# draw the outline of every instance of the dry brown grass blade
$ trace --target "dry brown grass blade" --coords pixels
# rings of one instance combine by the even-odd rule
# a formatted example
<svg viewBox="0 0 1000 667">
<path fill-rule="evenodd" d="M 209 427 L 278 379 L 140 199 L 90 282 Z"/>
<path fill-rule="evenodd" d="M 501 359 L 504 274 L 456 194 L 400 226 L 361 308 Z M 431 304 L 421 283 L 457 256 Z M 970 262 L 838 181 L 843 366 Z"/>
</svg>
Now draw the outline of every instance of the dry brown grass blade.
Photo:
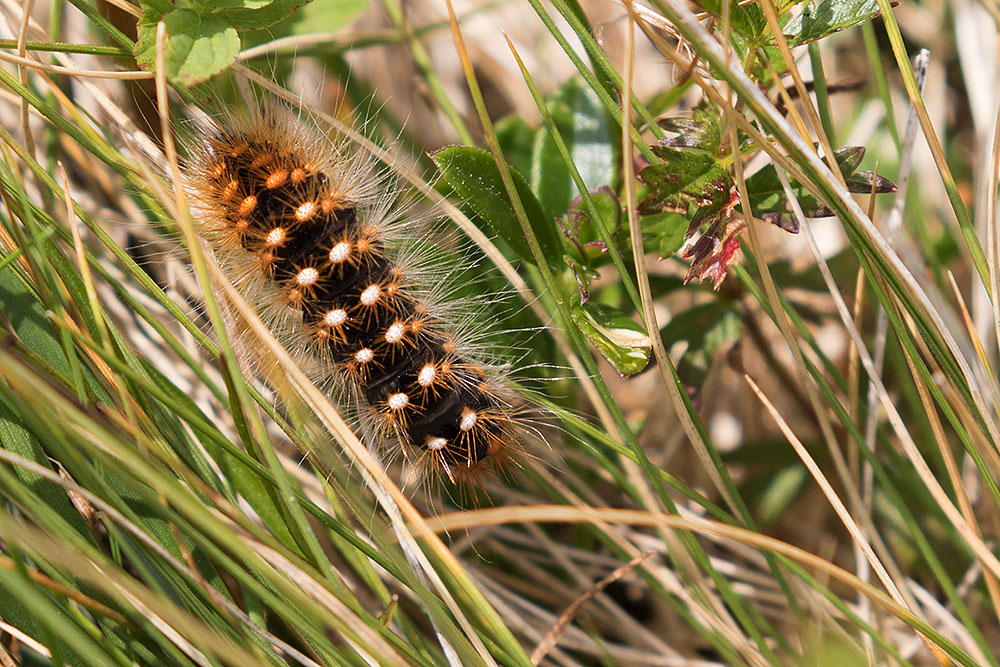
<svg viewBox="0 0 1000 667">
<path fill-rule="evenodd" d="M 54 580 L 40 570 L 32 569 L 26 569 L 26 574 L 28 578 L 59 595 L 67 597 L 83 607 L 89 608 L 95 613 L 108 618 L 122 624 L 129 624 L 128 619 L 118 612 L 71 587 Z M 10 571 L 16 571 L 24 565 L 17 563 L 6 555 L 0 554 L 0 567 Z"/>
<path fill-rule="evenodd" d="M 262 543 L 245 537 L 243 541 L 273 567 L 284 574 L 304 592 L 328 610 L 345 620 L 358 618 L 349 608 L 305 571 L 276 550 Z M 379 650 L 380 664 L 407 665 L 406 661 L 391 645 L 364 623 L 359 621 L 350 623 L 351 627 L 366 644 Z M 371 655 L 366 659 L 373 659 Z"/>
<path fill-rule="evenodd" d="M 972 529 L 982 539 L 982 534 L 975 511 L 969 497 L 957 462 L 954 456 L 929 390 L 910 355 L 904 348 L 903 352 L 909 369 L 934 434 L 940 455 L 943 461 L 960 510 Z M 989 595 L 993 603 L 993 609 L 1000 622 L 1000 585 L 994 572 L 984 568 L 983 575 Z"/>
<path fill-rule="evenodd" d="M 896 602 L 909 609 L 909 605 L 904 598 L 897 585 L 880 561 L 858 525 L 816 462 L 803 445 L 771 402 L 751 378 L 746 374 L 744 378 L 776 423 L 823 492 L 828 501 L 855 542 L 859 546 L 883 585 Z"/>
<path fill-rule="evenodd" d="M 972 344 L 984 375 L 983 380 L 991 385 L 995 396 L 1000 396 L 1000 386 L 997 382 L 997 377 L 982 341 L 980 338 L 966 303 L 952 271 L 948 271 L 947 276 L 958 306 L 962 321 L 966 328 L 966 333 Z"/>
<path fill-rule="evenodd" d="M 0 619 L 0 631 L 5 632 L 15 639 L 39 654 L 47 658 L 51 658 L 51 653 L 48 648 L 41 643 L 18 628 L 7 623 Z M 13 658 L 7 651 L 5 646 L 0 645 L 0 659 L 4 667 L 18 667 Z"/>
<path fill-rule="evenodd" d="M 774 4 L 773 0 L 761 0 L 759 4 L 767 20 L 769 27 L 795 85 L 798 97 L 806 111 L 809 122 L 823 149 L 824 157 L 829 165 L 833 174 L 843 184 L 845 179 L 836 163 L 833 149 L 825 132 L 817 111 L 808 92 L 781 26 Z M 803 139 L 811 142 L 810 135 L 804 134 Z M 771 67 L 770 59 L 765 56 L 764 61 Z M 784 86 L 779 86 L 779 90 L 784 90 Z"/>
<path fill-rule="evenodd" d="M 78 551 L 41 530 L 23 523 L 5 514 L 0 514 L 0 532 L 8 543 L 59 568 L 69 576 L 109 595 L 121 605 L 137 611 L 160 632 L 197 664 L 209 664 L 206 657 L 196 646 L 215 646 L 215 655 L 234 667 L 259 665 L 263 667 L 269 663 L 229 637 L 221 634 L 203 623 L 168 599 L 162 597 L 137 582 L 122 571 L 107 567 L 81 555 Z"/>
<path fill-rule="evenodd" d="M 850 534 L 856 546 L 861 550 L 869 564 L 883 585 L 895 601 L 901 606 L 912 612 L 913 607 L 878 558 L 859 526 L 842 502 L 818 465 L 771 402 L 749 376 L 744 377 L 765 407 L 823 492 L 832 507 Z M 928 638 L 921 635 L 923 642 L 941 664 L 947 664 L 951 661 L 942 650 Z"/>
<path fill-rule="evenodd" d="M 725 539 L 781 554 L 862 592 L 884 609 L 904 620 L 913 616 L 906 609 L 892 600 L 889 596 L 825 559 L 775 538 L 756 532 L 704 518 L 684 517 L 634 509 L 602 508 L 584 508 L 559 505 L 531 505 L 461 511 L 441 515 L 427 519 L 428 528 L 438 533 L 460 531 L 476 527 L 524 523 L 588 523 L 601 522 L 609 525 L 664 526 L 676 530 L 685 530 L 718 539 Z"/>
<path fill-rule="evenodd" d="M 908 624 L 922 620 L 880 590 L 826 559 L 780 540 L 752 531 L 707 519 L 660 514 L 650 511 L 607 508 L 582 508 L 554 505 L 536 505 L 532 506 L 517 506 L 450 513 L 429 519 L 428 526 L 436 532 L 445 532 L 463 530 L 478 526 L 492 526 L 520 523 L 584 523 L 603 522 L 611 525 L 664 526 L 676 530 L 686 530 L 715 539 L 729 540 L 782 555 L 817 573 L 844 584 L 868 598 L 878 607 Z M 944 656 L 945 664 L 951 663 L 938 645 L 926 638 L 935 656 Z"/>
<path fill-rule="evenodd" d="M 530 659 L 534 665 L 538 665 L 548 652 L 558 643 L 559 639 L 582 605 L 609 585 L 619 579 L 655 553 L 651 551 L 645 551 L 611 573 L 606 577 L 598 582 L 583 595 L 573 602 L 561 615 L 554 626 L 552 627 L 532 653 Z"/>
<path fill-rule="evenodd" d="M 807 164 L 808 168 L 822 178 L 841 207 L 878 253 L 890 271 L 894 273 L 921 313 L 926 318 L 955 359 L 962 374 L 968 382 L 973 401 L 993 440 L 1000 443 L 1000 425 L 979 389 L 974 372 L 937 305 L 889 241 L 867 216 L 852 195 L 834 175 L 827 164 L 816 155 L 810 143 L 803 141 L 762 92 L 753 84 L 742 70 L 734 67 L 729 69 L 729 77 L 740 84 L 745 96 L 744 103 L 754 107 L 778 128 L 783 138 Z M 732 115 L 739 127 L 782 168 L 813 195 L 824 201 L 826 197 L 813 180 L 801 177 L 795 165 L 776 145 L 765 138 L 738 112 Z M 685 5 L 678 0 L 662 0 L 662 4 L 674 15 L 683 27 L 683 31 L 697 39 L 702 49 L 719 61 L 727 61 L 727 50 L 709 34 Z M 730 106 L 710 87 L 704 87 L 705 92 L 715 104 L 724 109 Z M 941 168 L 942 178 L 948 183 L 953 183 L 946 165 Z M 922 124 L 927 110 L 920 104 L 917 110 Z M 892 419 L 894 429 L 899 429 L 901 424 Z M 927 140 L 941 145 L 935 136 Z M 663 54 L 673 57 L 669 48 Z M 911 74 L 910 78 L 904 77 L 909 89 Z M 908 436 L 901 433 L 901 437 L 906 440 Z"/>
<path fill-rule="evenodd" d="M 747 232 L 750 244 L 757 258 L 764 290 L 780 331 L 793 357 L 795 373 L 804 389 L 819 423 L 820 430 L 828 449 L 838 464 L 838 471 L 845 484 L 849 481 L 831 421 L 816 388 L 808 378 L 808 372 L 794 330 L 782 305 L 778 290 L 762 253 L 763 244 L 760 233 L 749 206 L 749 198 L 743 174 L 742 160 L 737 153 L 736 128 L 746 132 L 756 144 L 767 150 L 772 145 L 758 130 L 749 123 L 736 108 L 733 100 L 725 98 L 711 83 L 693 73 L 696 83 L 713 103 L 725 112 L 727 120 L 727 130 L 734 155 L 735 180 L 740 197 L 741 212 L 747 223 Z M 645 33 L 659 51 L 679 65 L 684 65 L 684 60 L 656 31 L 644 27 Z M 806 182 L 796 168 L 786 159 L 772 156 L 800 182 Z M 644 26 L 644 20 L 649 19 L 653 20 L 656 15 L 646 11 L 638 25 Z M 728 59 L 732 54 L 728 48 L 725 53 Z"/>
<path fill-rule="evenodd" d="M 83 78 L 133 80 L 153 79 L 155 75 L 151 72 L 139 71 L 125 71 L 87 70 L 46 64 L 27 58 L 23 58 L 0 51 L 0 60 L 16 64 L 23 68 Z"/>
<path fill-rule="evenodd" d="M 642 232 L 637 216 L 635 165 L 632 156 L 632 141 L 631 104 L 623 103 L 622 141 L 624 147 L 622 155 L 627 220 L 639 291 L 643 309 L 643 318 L 648 332 L 660 332 L 655 310 L 643 246 Z M 657 368 L 677 417 L 702 467 L 735 516 L 741 515 L 740 507 L 713 461 L 707 445 L 687 409 L 679 386 L 671 372 L 671 364 L 660 335 L 650 335 Z M 681 567 L 700 590 L 700 595 L 711 604 L 714 619 L 720 625 L 735 629 L 735 622 L 721 600 L 711 592 L 706 576 L 701 573 L 691 557 L 673 536 L 666 534 L 663 540 L 671 545 Z M 627 30 L 627 42 L 623 100 L 631 99 L 631 82 L 633 74 L 634 29 L 637 17 L 632 0 L 625 0 L 625 6 L 629 11 Z M 749 652 L 744 654 L 744 658 L 753 662 L 763 662 L 763 657 L 744 643 Z M 660 501 L 647 494 L 656 504 L 649 507 L 660 507 Z"/>
<path fill-rule="evenodd" d="M 993 136 L 993 148 L 991 166 L 987 190 L 988 194 L 986 204 L 987 208 L 986 219 L 988 250 L 990 254 L 990 283 L 993 294 L 1000 294 L 1000 213 L 998 185 L 1000 185 L 1000 110 L 998 110 Z M 1000 297 L 992 300 L 995 341 L 1000 351 Z"/>
<path fill-rule="evenodd" d="M 643 307 L 643 317 L 648 332 L 658 332 L 659 328 L 647 270 L 641 230 L 637 216 L 635 167 L 632 154 L 631 104 L 623 103 L 622 139 L 624 148 L 622 152 L 623 179 L 627 202 L 626 211 L 638 286 Z M 670 363 L 660 335 L 650 335 L 657 367 L 675 412 L 705 471 L 718 491 L 735 515 L 740 515 L 739 506 L 727 487 L 712 460 L 705 442 L 688 412 L 679 388 L 670 373 Z M 624 5 L 628 11 L 628 47 L 626 51 L 626 70 L 623 78 L 625 85 L 623 100 L 631 100 L 631 86 L 633 59 L 634 26 L 639 18 L 632 0 L 625 0 Z"/>
</svg>

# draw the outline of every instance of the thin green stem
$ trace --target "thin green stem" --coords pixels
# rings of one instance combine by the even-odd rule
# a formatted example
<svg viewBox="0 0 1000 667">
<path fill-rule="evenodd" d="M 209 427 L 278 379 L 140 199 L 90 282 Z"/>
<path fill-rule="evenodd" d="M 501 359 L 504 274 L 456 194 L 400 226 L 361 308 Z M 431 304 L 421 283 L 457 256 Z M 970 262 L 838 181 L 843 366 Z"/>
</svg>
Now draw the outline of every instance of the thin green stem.
<svg viewBox="0 0 1000 667">
<path fill-rule="evenodd" d="M 818 42 L 812 42 L 807 46 L 813 75 L 813 83 L 819 115 L 824 132 L 832 146 L 837 147 L 837 141 L 830 106 L 830 101 L 820 48 Z M 804 103 L 808 103 L 807 99 Z"/>
<path fill-rule="evenodd" d="M 132 57 L 132 52 L 126 49 L 112 46 L 73 43 L 33 41 L 28 40 L 25 44 L 27 51 L 55 52 L 83 54 L 116 57 Z M 17 40 L 9 39 L 0 39 L 0 49 L 17 49 Z"/>
</svg>

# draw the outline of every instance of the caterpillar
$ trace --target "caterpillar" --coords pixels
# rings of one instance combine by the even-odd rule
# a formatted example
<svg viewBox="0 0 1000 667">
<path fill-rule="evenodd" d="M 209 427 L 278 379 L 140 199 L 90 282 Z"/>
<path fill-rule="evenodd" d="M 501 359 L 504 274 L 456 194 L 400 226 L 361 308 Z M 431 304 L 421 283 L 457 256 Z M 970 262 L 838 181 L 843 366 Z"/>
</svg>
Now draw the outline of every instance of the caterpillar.
<svg viewBox="0 0 1000 667">
<path fill-rule="evenodd" d="M 187 190 L 197 228 L 223 269 L 279 340 L 319 386 L 329 388 L 342 406 L 354 411 L 371 447 L 398 446 L 404 456 L 432 473 L 442 471 L 453 481 L 506 458 L 515 439 L 515 400 L 499 368 L 484 359 L 485 355 L 468 341 L 468 328 L 451 320 L 437 277 L 411 246 L 409 207 L 398 204 L 394 180 L 375 173 L 373 159 L 344 141 L 335 141 L 284 107 L 266 105 L 245 118 L 214 120 L 212 128 L 192 144 L 185 168 Z"/>
</svg>

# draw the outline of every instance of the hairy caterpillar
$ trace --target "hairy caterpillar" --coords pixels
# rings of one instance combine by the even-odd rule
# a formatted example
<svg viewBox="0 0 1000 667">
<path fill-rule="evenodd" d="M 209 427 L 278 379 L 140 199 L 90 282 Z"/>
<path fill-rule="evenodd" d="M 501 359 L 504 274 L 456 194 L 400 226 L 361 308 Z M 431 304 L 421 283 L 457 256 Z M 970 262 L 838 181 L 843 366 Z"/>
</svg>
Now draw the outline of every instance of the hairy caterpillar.
<svg viewBox="0 0 1000 667">
<path fill-rule="evenodd" d="M 336 143 L 283 107 L 267 106 L 247 118 L 218 120 L 206 137 L 194 143 L 186 169 L 186 185 L 199 231 L 236 287 L 319 386 L 328 388 L 355 412 L 370 445 L 398 444 L 403 454 L 431 472 L 443 471 L 452 479 L 505 457 L 516 436 L 512 425 L 517 405 L 498 370 L 467 339 L 468 329 L 453 322 L 427 259 L 411 251 L 406 207 L 398 206 L 392 180 L 375 175 L 371 158 L 344 142 Z"/>
</svg>

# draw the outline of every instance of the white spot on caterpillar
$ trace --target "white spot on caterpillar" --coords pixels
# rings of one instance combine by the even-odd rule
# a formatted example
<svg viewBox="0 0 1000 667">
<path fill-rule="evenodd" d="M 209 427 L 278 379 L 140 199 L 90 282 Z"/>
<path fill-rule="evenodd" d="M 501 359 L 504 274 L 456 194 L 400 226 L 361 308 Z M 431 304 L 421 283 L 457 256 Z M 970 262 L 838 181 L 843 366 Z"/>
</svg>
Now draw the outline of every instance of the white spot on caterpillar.
<svg viewBox="0 0 1000 667">
<path fill-rule="evenodd" d="M 419 372 L 417 379 L 419 385 L 424 388 L 431 386 L 434 382 L 437 374 L 436 370 L 433 364 L 426 364 Z"/>
<path fill-rule="evenodd" d="M 404 408 L 409 404 L 409 400 L 407 394 L 400 392 L 391 395 L 388 397 L 387 402 L 390 409 L 399 411 Z"/>
<path fill-rule="evenodd" d="M 434 451 L 438 451 L 445 448 L 449 442 L 445 438 L 439 437 L 430 437 L 429 435 L 425 441 L 425 447 L 429 450 Z"/>
<path fill-rule="evenodd" d="M 295 209 L 295 217 L 297 221 L 304 222 L 312 218 L 316 211 L 317 207 L 315 203 L 310 201 L 311 202 L 305 202 Z"/>
<path fill-rule="evenodd" d="M 329 254 L 329 259 L 332 264 L 339 264 L 345 262 L 350 258 L 351 250 L 351 244 L 346 241 L 342 241 L 333 246 Z"/>
<path fill-rule="evenodd" d="M 388 328 L 385 334 L 385 340 L 389 343 L 397 343 L 403 340 L 406 330 L 406 326 L 402 323 L 396 322 Z"/>
<path fill-rule="evenodd" d="M 285 240 L 286 236 L 285 229 L 281 227 L 277 227 L 269 231 L 265 239 L 265 244 L 270 247 L 278 246 Z"/>
<path fill-rule="evenodd" d="M 459 426 L 460 430 L 465 431 L 471 430 L 475 425 L 477 421 L 477 413 L 466 406 L 463 410 Z"/>
<path fill-rule="evenodd" d="M 368 348 L 362 348 L 355 353 L 355 361 L 361 364 L 367 363 L 373 360 L 374 354 L 372 350 Z"/>
<path fill-rule="evenodd" d="M 338 308 L 329 311 L 324 317 L 324 323 L 330 327 L 338 327 L 347 321 L 348 317 L 347 312 L 342 309 Z"/>
<path fill-rule="evenodd" d="M 381 292 L 380 287 L 376 284 L 372 284 L 363 291 L 360 296 L 360 303 L 366 306 L 372 306 L 378 302 Z"/>
<path fill-rule="evenodd" d="M 319 272 L 314 267 L 308 267 L 303 269 L 297 274 L 295 279 L 297 284 L 302 287 L 308 287 L 316 284 L 319 278 Z"/>
</svg>

